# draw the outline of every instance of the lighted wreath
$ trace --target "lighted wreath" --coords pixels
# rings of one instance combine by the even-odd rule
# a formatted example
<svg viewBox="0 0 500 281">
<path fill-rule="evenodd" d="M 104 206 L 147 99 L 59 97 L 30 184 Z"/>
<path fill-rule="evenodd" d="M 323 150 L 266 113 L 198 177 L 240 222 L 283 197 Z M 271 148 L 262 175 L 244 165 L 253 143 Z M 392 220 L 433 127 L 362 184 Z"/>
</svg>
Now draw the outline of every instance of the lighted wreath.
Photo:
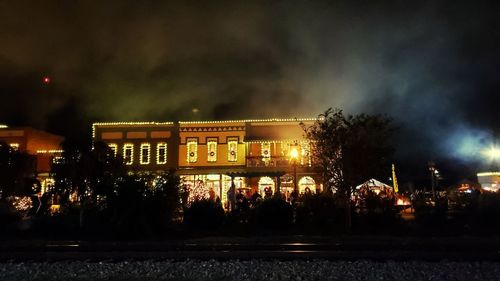
<svg viewBox="0 0 500 281">
<path fill-rule="evenodd" d="M 235 155 L 235 151 L 230 151 L 231 156 L 232 155 Z"/>
<path fill-rule="evenodd" d="M 194 155 L 194 152 L 190 152 L 189 155 L 190 157 L 194 157 L 195 153 Z"/>
<path fill-rule="evenodd" d="M 214 156 L 215 154 L 212 150 L 209 154 L 210 156 Z"/>
</svg>

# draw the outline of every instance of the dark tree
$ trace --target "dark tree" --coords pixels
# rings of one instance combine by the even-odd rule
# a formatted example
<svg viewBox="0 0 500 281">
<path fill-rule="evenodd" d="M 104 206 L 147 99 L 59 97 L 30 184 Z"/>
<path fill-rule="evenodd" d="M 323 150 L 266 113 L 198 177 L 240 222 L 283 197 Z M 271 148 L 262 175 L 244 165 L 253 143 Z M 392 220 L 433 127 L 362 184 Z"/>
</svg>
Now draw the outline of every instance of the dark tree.
<svg viewBox="0 0 500 281">
<path fill-rule="evenodd" d="M 52 165 L 52 171 L 55 181 L 55 192 L 61 199 L 61 204 L 68 204 L 71 195 L 75 195 L 80 206 L 80 226 L 83 226 L 84 211 L 87 204 L 93 204 L 97 203 L 97 195 L 105 196 L 112 193 L 117 179 L 125 175 L 125 170 L 119 157 L 115 157 L 113 152 L 105 143 L 99 142 L 94 144 L 94 149 L 90 150 L 71 142 L 65 141 L 62 145 L 64 151 L 60 160 Z"/>
<path fill-rule="evenodd" d="M 109 221 L 117 236 L 132 238 L 143 237 L 154 234 L 164 234 L 176 221 L 180 221 L 180 217 L 181 205 L 178 191 L 180 180 L 173 170 L 166 173 L 158 175 L 126 176 L 118 180 L 112 193 L 107 196 L 106 201 L 107 201 L 106 212 L 109 216 Z"/>
<path fill-rule="evenodd" d="M 37 185 L 36 174 L 36 161 L 35 157 L 26 153 L 15 150 L 8 145 L 0 142 L 0 199 L 15 195 L 21 196 L 28 195 L 32 195 L 37 191 L 32 188 Z"/>
<path fill-rule="evenodd" d="M 302 125 L 306 136 L 312 143 L 312 163 L 321 175 L 323 180 L 326 192 L 334 192 L 344 198 L 348 215 L 347 224 L 350 229 L 350 198 L 355 186 L 371 178 L 385 178 L 389 176 L 392 157 L 394 150 L 391 144 L 394 131 L 390 119 L 379 115 L 344 115 L 342 110 L 330 108 L 318 116 L 314 124 L 310 126 Z"/>
</svg>

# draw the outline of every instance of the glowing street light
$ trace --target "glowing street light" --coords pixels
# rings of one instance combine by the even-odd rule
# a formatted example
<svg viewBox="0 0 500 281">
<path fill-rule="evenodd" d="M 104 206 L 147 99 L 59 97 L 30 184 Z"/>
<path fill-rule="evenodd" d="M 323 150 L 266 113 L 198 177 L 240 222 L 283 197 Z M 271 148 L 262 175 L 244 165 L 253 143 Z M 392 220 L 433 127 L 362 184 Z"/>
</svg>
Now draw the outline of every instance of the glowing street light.
<svg viewBox="0 0 500 281">
<path fill-rule="evenodd" d="M 297 161 L 299 153 L 297 148 L 295 147 L 294 147 L 291 149 L 290 156 L 293 161 Z"/>
<path fill-rule="evenodd" d="M 483 154 L 489 158 L 494 161 L 500 159 L 500 149 L 495 146 L 491 146 L 490 148 L 483 151 Z"/>
<path fill-rule="evenodd" d="M 482 151 L 482 154 L 486 157 L 491 161 L 492 167 L 493 169 L 500 170 L 500 147 L 499 149 L 496 145 L 492 145 L 489 149 L 486 149 Z"/>
</svg>

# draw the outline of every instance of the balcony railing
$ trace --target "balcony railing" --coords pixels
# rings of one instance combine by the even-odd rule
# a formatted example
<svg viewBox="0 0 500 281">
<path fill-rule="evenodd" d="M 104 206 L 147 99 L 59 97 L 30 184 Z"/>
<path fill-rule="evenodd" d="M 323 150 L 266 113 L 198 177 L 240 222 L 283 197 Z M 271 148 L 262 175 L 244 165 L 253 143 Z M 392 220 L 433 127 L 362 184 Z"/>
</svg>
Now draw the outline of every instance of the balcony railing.
<svg viewBox="0 0 500 281">
<path fill-rule="evenodd" d="M 247 167 L 291 167 L 292 165 L 289 160 L 288 157 L 280 156 L 272 156 L 268 158 L 264 158 L 261 156 L 247 156 Z"/>
</svg>

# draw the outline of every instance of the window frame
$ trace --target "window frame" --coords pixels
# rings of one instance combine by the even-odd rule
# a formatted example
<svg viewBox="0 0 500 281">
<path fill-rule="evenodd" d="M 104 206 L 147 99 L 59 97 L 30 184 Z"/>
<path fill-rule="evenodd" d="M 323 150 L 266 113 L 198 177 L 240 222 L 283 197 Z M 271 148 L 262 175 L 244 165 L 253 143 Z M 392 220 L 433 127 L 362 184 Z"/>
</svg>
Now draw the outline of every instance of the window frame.
<svg viewBox="0 0 500 281">
<path fill-rule="evenodd" d="M 237 162 L 238 160 L 238 151 L 239 139 L 236 137 L 228 137 L 227 142 L 227 148 L 228 154 L 227 158 L 228 162 Z M 233 143 L 235 147 L 235 150 L 233 150 L 232 151 L 231 146 Z M 234 152 L 234 154 L 231 153 Z"/>
<path fill-rule="evenodd" d="M 207 138 L 207 162 L 212 162 L 210 163 L 217 162 L 217 153 L 218 139 L 216 138 Z M 211 151 L 210 147 L 212 143 L 214 145 L 214 149 L 215 150 Z M 214 155 L 210 155 L 211 153 L 212 152 L 214 153 Z"/>
<path fill-rule="evenodd" d="M 196 163 L 198 159 L 198 138 L 187 138 L 186 141 L 186 153 L 187 163 Z M 194 149 L 192 151 L 191 147 L 191 143 L 192 144 L 194 145 Z"/>
<path fill-rule="evenodd" d="M 123 158 L 125 165 L 132 165 L 134 160 L 134 144 L 132 143 L 125 143 L 123 146 Z M 127 160 L 127 151 L 130 150 L 130 158 L 128 162 Z"/>
<path fill-rule="evenodd" d="M 140 148 L 140 159 L 139 163 L 142 165 L 149 165 L 151 161 L 151 144 L 149 143 L 141 143 Z M 147 158 L 144 162 L 144 150 L 148 151 L 147 152 Z"/>
<path fill-rule="evenodd" d="M 159 165 L 165 164 L 168 162 L 167 158 L 168 154 L 167 150 L 168 146 L 166 142 L 161 142 L 157 143 L 157 148 L 156 163 Z M 164 156 L 164 161 L 160 161 L 160 157 L 162 156 L 160 152 L 161 149 L 164 149 L 163 158 Z"/>
</svg>

